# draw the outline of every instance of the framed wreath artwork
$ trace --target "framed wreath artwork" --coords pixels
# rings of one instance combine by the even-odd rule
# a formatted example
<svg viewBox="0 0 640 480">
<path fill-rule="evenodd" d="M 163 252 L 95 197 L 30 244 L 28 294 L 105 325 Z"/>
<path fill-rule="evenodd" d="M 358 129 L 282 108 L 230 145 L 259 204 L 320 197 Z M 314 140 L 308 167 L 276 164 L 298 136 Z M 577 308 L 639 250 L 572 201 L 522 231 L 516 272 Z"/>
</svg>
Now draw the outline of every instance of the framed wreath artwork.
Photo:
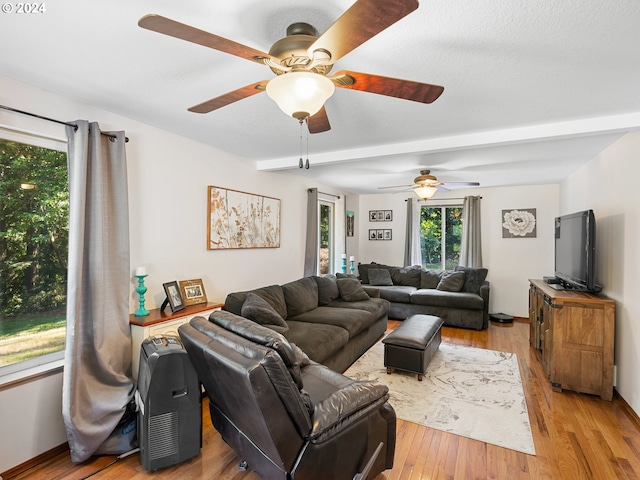
<svg viewBox="0 0 640 480">
<path fill-rule="evenodd" d="M 537 229 L 536 208 L 529 208 L 527 209 L 520 209 L 502 210 L 502 238 L 535 238 L 537 235 Z"/>
</svg>

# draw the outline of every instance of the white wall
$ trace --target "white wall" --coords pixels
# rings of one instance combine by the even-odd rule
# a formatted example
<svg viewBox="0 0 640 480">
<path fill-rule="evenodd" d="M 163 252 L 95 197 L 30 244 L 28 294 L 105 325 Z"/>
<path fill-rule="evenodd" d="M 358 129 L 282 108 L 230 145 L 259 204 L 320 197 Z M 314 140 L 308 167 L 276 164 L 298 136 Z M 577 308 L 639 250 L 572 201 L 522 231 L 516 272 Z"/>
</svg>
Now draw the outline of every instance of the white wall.
<svg viewBox="0 0 640 480">
<path fill-rule="evenodd" d="M 159 307 L 164 298 L 162 283 L 183 279 L 202 278 L 209 301 L 223 301 L 228 292 L 290 281 L 302 276 L 303 272 L 307 195 L 306 188 L 316 186 L 328 193 L 343 193 L 299 176 L 284 172 L 273 173 L 256 171 L 253 162 L 196 142 L 102 110 L 75 102 L 0 76 L 0 104 L 61 120 L 72 121 L 79 118 L 99 122 L 102 130 L 124 130 L 131 141 L 126 146 L 127 154 L 130 212 L 131 272 L 138 266 L 146 266 L 148 272 L 146 302 L 147 308 Z M 0 473 L 67 441 L 60 410 L 61 374 L 46 380 L 0 391 Z M 206 205 L 208 184 L 273 197 L 281 199 L 281 248 L 219 251 L 206 251 Z M 0 110 L 0 123 L 65 138 L 64 127 L 47 122 Z M 138 296 L 134 290 L 136 283 L 132 277 L 131 284 L 130 312 L 138 308 Z"/>
<path fill-rule="evenodd" d="M 596 230 L 597 282 L 603 286 L 603 294 L 616 301 L 616 326 L 615 363 L 617 367 L 616 389 L 636 413 L 640 413 L 640 383 L 637 378 L 640 367 L 640 297 L 638 293 L 640 289 L 640 254 L 638 250 L 640 243 L 640 193 L 637 185 L 640 174 L 640 163 L 637 158 L 640 147 L 640 132 L 628 134 L 612 145 L 599 156 L 574 173 L 561 184 L 560 195 L 561 214 L 593 208 L 596 218 Z"/>
<path fill-rule="evenodd" d="M 483 266 L 489 269 L 487 280 L 491 281 L 490 312 L 528 317 L 528 279 L 553 274 L 553 258 L 554 254 L 553 231 L 554 219 L 558 214 L 559 185 L 543 185 L 520 187 L 480 188 L 453 191 L 446 194 L 439 194 L 428 203 L 438 205 L 438 199 L 460 198 L 466 195 L 482 195 L 482 226 Z M 406 223 L 406 195 L 402 194 L 360 195 L 360 212 L 358 224 L 363 233 L 360 237 L 360 261 L 365 264 L 372 261 L 393 265 L 402 265 L 404 257 L 404 242 Z M 537 216 L 537 238 L 502 238 L 502 210 L 520 209 L 535 208 Z M 366 233 L 371 228 L 393 228 L 393 241 L 369 241 Z M 393 222 L 369 222 L 368 210 L 393 209 Z M 442 204 L 454 204 L 451 200 Z"/>
</svg>

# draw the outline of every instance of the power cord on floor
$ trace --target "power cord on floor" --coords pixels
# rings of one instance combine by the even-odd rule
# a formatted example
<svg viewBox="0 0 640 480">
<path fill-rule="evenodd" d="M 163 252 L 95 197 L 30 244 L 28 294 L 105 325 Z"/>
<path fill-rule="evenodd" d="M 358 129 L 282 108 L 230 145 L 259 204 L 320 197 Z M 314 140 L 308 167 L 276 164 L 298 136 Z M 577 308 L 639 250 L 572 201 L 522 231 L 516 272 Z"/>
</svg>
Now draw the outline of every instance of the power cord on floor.
<svg viewBox="0 0 640 480">
<path fill-rule="evenodd" d="M 140 450 L 139 448 L 135 448 L 118 456 L 110 463 L 102 467 L 86 476 L 81 478 L 80 480 L 84 480 L 100 472 L 113 465 L 119 461 L 131 455 L 139 452 Z"/>
</svg>

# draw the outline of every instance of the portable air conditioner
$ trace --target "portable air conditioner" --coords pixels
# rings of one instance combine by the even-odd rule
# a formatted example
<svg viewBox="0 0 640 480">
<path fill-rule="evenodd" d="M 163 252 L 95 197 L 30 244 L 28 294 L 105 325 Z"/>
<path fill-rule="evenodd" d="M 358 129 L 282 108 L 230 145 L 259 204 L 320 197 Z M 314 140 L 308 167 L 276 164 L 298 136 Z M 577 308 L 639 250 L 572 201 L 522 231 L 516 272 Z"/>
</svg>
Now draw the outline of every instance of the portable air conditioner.
<svg viewBox="0 0 640 480">
<path fill-rule="evenodd" d="M 151 471 L 179 463 L 198 455 L 202 440 L 202 417 L 200 387 L 197 375 L 187 353 L 178 337 L 160 335 L 145 339 L 141 344 L 138 384 L 136 399 L 138 407 L 138 438 L 141 460 L 144 470 Z"/>
</svg>

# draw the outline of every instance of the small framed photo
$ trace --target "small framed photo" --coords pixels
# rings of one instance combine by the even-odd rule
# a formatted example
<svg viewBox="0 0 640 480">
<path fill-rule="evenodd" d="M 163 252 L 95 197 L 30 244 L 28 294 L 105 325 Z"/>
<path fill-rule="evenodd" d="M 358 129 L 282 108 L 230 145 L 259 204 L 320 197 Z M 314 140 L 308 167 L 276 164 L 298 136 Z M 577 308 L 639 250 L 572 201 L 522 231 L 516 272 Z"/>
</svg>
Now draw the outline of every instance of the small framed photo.
<svg viewBox="0 0 640 480">
<path fill-rule="evenodd" d="M 384 229 L 383 232 L 383 239 L 386 240 L 392 240 L 392 230 L 390 229 Z"/>
<path fill-rule="evenodd" d="M 377 236 L 376 231 L 375 229 L 370 229 L 369 232 L 369 240 L 377 240 Z"/>
<path fill-rule="evenodd" d="M 185 304 L 179 287 L 176 281 L 170 282 L 162 284 L 166 294 L 166 299 L 163 303 L 161 308 L 163 311 L 167 304 L 170 306 L 172 312 L 174 312 L 185 308 Z"/>
<path fill-rule="evenodd" d="M 369 221 L 374 222 L 378 221 L 378 211 L 374 210 L 370 210 L 369 213 Z"/>
<path fill-rule="evenodd" d="M 392 221 L 393 219 L 393 214 L 392 210 L 385 210 L 384 213 L 384 221 Z"/>
<path fill-rule="evenodd" d="M 377 221 L 385 221 L 385 212 L 384 210 L 381 210 L 377 211 Z"/>
<path fill-rule="evenodd" d="M 184 280 L 179 282 L 180 289 L 184 303 L 186 306 L 198 304 L 207 302 L 207 299 L 202 279 L 195 279 L 191 280 Z"/>
<path fill-rule="evenodd" d="M 383 238 L 383 234 L 384 230 L 382 229 L 378 229 L 376 232 L 376 239 L 378 240 L 382 240 Z"/>
</svg>

